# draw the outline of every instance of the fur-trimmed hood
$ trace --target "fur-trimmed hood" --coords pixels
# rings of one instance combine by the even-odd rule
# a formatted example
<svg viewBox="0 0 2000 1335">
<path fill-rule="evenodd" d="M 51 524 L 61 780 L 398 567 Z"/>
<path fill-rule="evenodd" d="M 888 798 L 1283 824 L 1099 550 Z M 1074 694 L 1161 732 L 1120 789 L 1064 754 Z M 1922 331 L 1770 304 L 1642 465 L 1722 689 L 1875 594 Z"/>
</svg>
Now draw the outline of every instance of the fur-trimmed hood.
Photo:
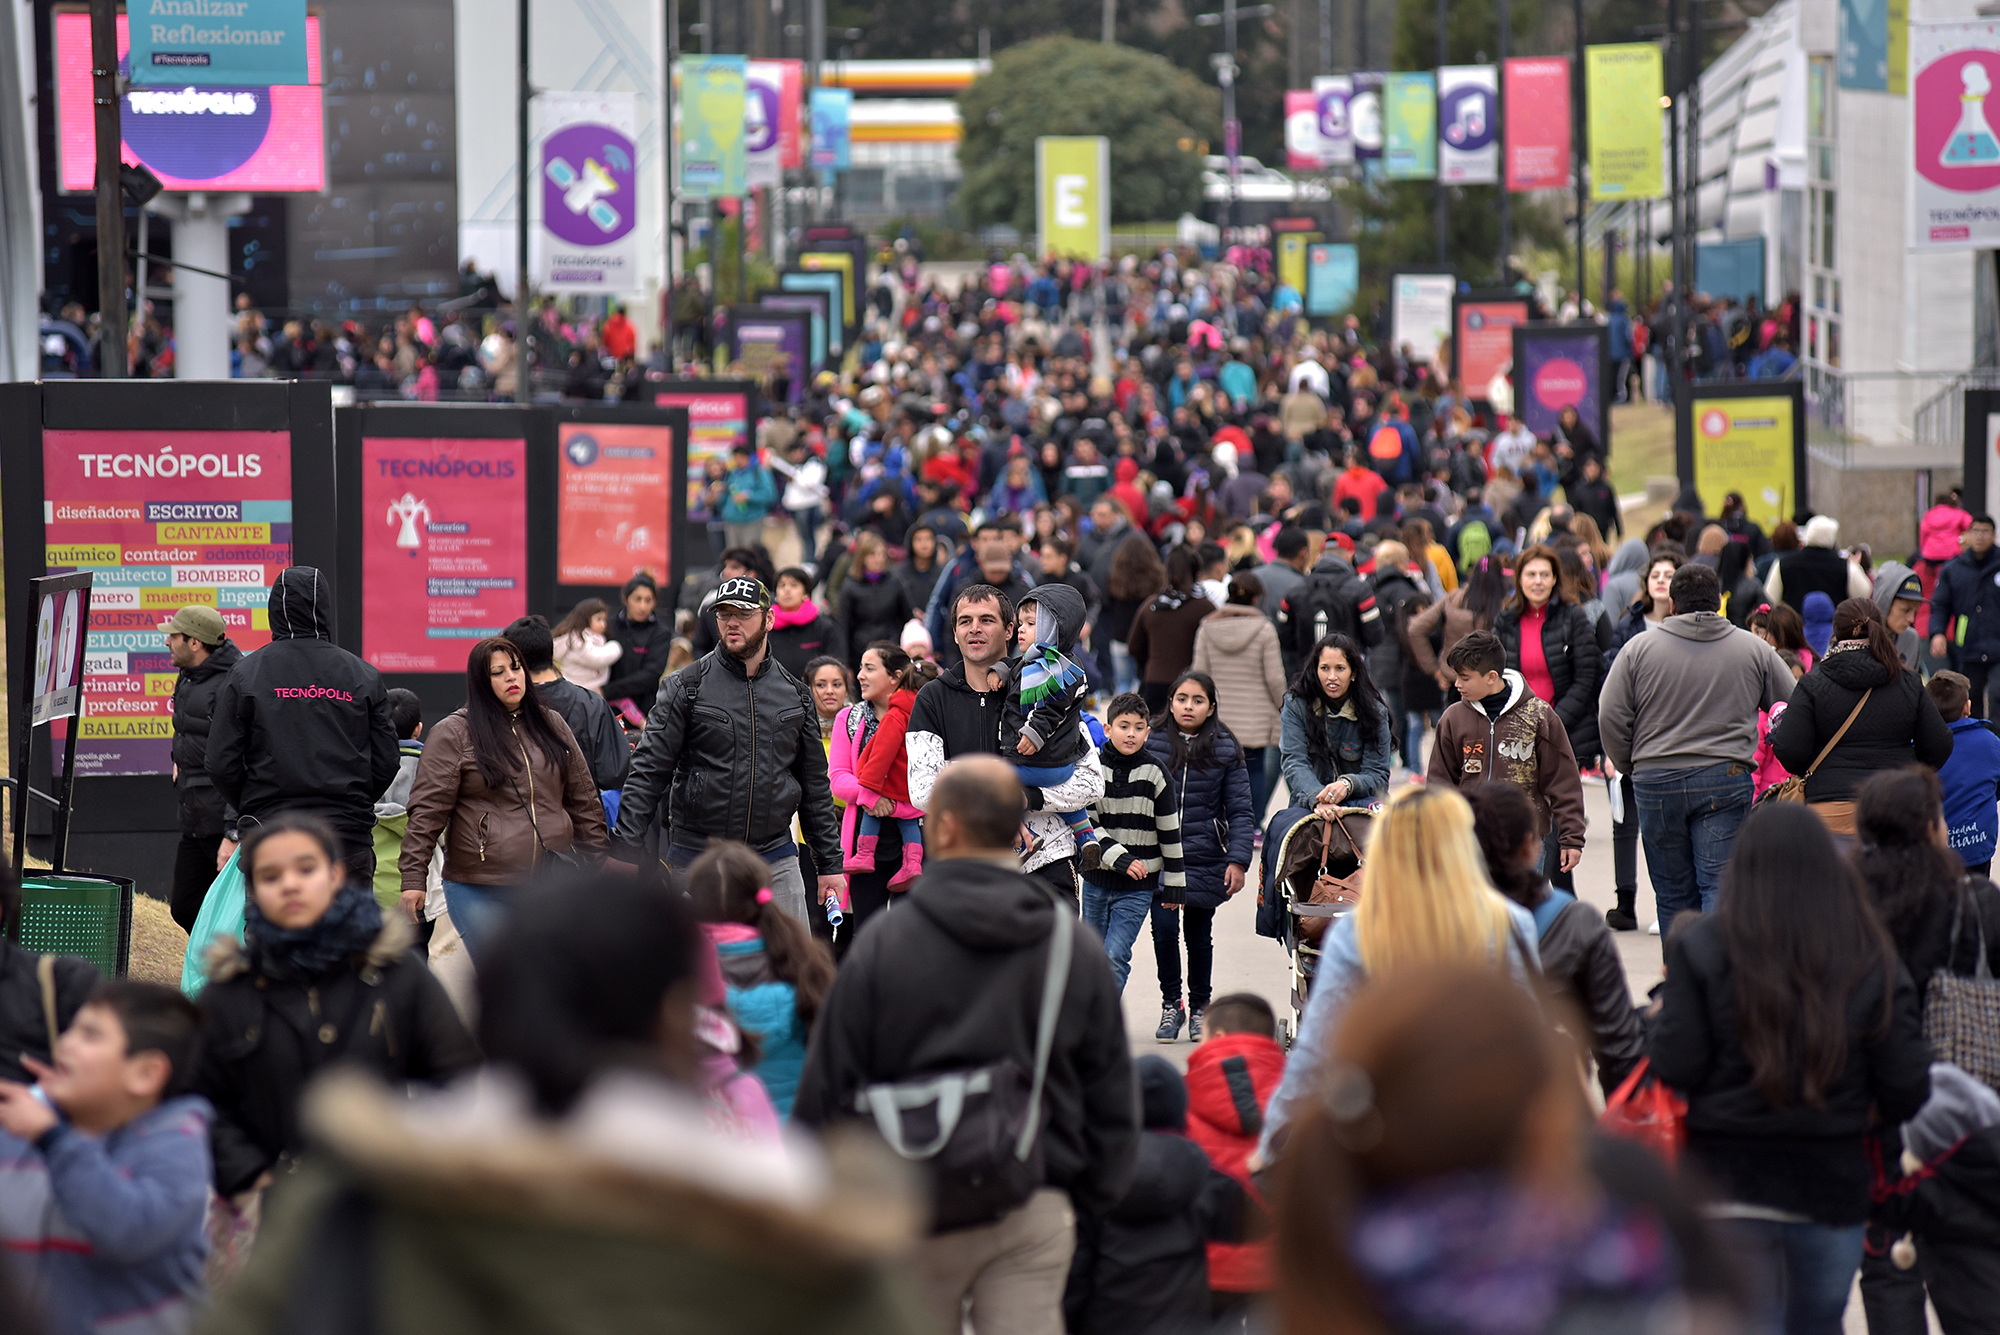
<svg viewBox="0 0 2000 1335">
<path fill-rule="evenodd" d="M 362 967 L 380 970 L 388 967 L 408 951 L 414 942 L 414 928 L 399 912 L 390 912 L 383 915 L 383 926 L 360 959 Z M 212 983 L 225 981 L 248 973 L 251 966 L 245 943 L 233 937 L 219 936 L 213 940 L 203 954 L 207 980 Z"/>
<path fill-rule="evenodd" d="M 487 1069 L 437 1093 L 407 1097 L 356 1071 L 331 1070 L 307 1092 L 301 1119 L 309 1140 L 388 1201 L 417 1207 L 427 1215 L 487 1217 L 562 1230 L 600 1231 L 692 1245 L 731 1256 L 826 1271 L 887 1259 L 910 1249 L 926 1222 L 915 1176 L 876 1141 L 859 1134 L 831 1134 L 822 1151 L 802 1137 L 766 1142 L 735 1138 L 712 1129 L 701 1103 L 640 1072 L 602 1075 L 565 1120 L 547 1121 L 532 1115 L 525 1088 L 507 1072 Z"/>
</svg>

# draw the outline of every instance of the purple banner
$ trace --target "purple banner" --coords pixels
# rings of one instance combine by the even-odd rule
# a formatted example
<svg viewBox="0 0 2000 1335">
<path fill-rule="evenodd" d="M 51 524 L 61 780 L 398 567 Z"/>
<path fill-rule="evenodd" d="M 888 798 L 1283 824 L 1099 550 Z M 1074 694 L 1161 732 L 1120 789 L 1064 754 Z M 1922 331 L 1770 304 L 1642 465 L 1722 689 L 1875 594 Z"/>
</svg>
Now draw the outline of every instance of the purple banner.
<svg viewBox="0 0 2000 1335">
<path fill-rule="evenodd" d="M 811 316 L 805 312 L 760 306 L 731 307 L 731 362 L 740 365 L 740 375 L 763 386 L 767 395 L 776 399 L 781 383 L 786 403 L 798 404 L 811 374 L 810 347 Z"/>
<path fill-rule="evenodd" d="M 1603 440 L 1603 383 L 1602 370 L 1603 328 L 1592 326 L 1577 328 L 1537 328 L 1530 326 L 1515 329 L 1516 364 L 1513 375 L 1516 409 L 1532 433 L 1544 437 L 1555 430 L 1561 408 L 1574 405 L 1584 423 Z"/>
</svg>

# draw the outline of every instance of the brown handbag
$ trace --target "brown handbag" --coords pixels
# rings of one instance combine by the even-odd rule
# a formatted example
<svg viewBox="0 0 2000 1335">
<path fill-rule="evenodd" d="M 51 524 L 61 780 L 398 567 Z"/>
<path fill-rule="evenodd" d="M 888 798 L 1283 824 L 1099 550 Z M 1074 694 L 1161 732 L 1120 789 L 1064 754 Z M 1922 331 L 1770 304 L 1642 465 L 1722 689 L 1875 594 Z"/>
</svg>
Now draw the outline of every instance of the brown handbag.
<svg viewBox="0 0 2000 1335">
<path fill-rule="evenodd" d="M 1807 782 L 1825 760 L 1854 723 L 1872 695 L 1873 688 L 1868 688 L 1842 725 L 1824 746 L 1803 775 L 1789 777 L 1762 795 L 1754 805 L 1760 805 L 1769 802 L 1802 804 L 1806 802 L 1805 791 Z"/>
<path fill-rule="evenodd" d="M 1360 846 L 1351 835 L 1337 812 L 1330 823 L 1323 822 L 1321 865 L 1307 902 L 1316 905 L 1357 905 L 1361 896 L 1364 859 Z M 1336 826 L 1354 854 L 1355 868 L 1351 873 L 1340 875 L 1332 873 L 1329 865 L 1333 851 L 1333 834 Z M 1323 937 L 1331 918 L 1300 916 L 1300 934 L 1314 942 Z"/>
</svg>

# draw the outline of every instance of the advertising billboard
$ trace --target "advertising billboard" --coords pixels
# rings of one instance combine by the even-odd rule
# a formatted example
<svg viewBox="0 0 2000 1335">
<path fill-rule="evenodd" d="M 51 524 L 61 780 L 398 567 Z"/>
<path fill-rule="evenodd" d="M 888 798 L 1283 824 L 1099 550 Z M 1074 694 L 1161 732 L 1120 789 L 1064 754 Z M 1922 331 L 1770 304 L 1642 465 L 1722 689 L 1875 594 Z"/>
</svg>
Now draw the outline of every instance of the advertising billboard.
<svg viewBox="0 0 2000 1335">
<path fill-rule="evenodd" d="M 134 85 L 182 85 L 195 80 L 205 86 L 249 86 L 296 85 L 309 83 L 306 41 L 307 14 L 304 0 L 131 0 L 130 10 L 140 18 L 133 37 L 129 74 Z"/>
<path fill-rule="evenodd" d="M 1694 482 L 1700 496 L 1721 498 L 1734 491 L 1744 498 L 1746 516 L 1768 532 L 1780 521 L 1790 519 L 1799 508 L 1795 442 L 1800 426 L 1795 400 L 1788 394 L 1747 397 L 1716 397 L 1697 387 L 1691 392 L 1690 409 L 1693 426 Z"/>
<path fill-rule="evenodd" d="M 320 21 L 314 16 L 306 22 L 307 84 L 268 86 L 203 86 L 195 76 L 179 87 L 131 87 L 120 101 L 122 162 L 147 166 L 172 191 L 319 192 L 327 183 L 320 52 Z M 83 195 L 94 190 L 95 136 L 89 14 L 64 11 L 53 15 L 59 190 Z M 117 24 L 121 69 L 128 65 L 128 21 L 121 15 Z"/>
<path fill-rule="evenodd" d="M 1458 285 L 1455 275 L 1447 271 L 1392 274 L 1390 308 L 1392 339 L 1398 349 L 1407 347 L 1410 356 L 1419 363 L 1432 361 L 1451 328 L 1453 299 Z"/>
<path fill-rule="evenodd" d="M 362 442 L 361 518 L 363 591 L 362 657 L 384 672 L 455 673 L 462 671 L 472 642 L 497 633 L 528 611 L 527 452 L 525 439 L 365 437 Z"/>
<path fill-rule="evenodd" d="M 1611 446 L 1606 388 L 1609 378 L 1609 335 L 1606 327 L 1592 324 L 1565 325 L 1551 324 L 1522 324 L 1513 331 L 1514 372 L 1512 377 L 1515 413 L 1536 436 L 1548 437 L 1556 428 L 1561 409 L 1575 405 L 1582 420 L 1591 427 L 1608 453 Z"/>
<path fill-rule="evenodd" d="M 1493 65 L 1445 67 L 1439 71 L 1438 94 L 1439 180 L 1455 184 L 1493 184 L 1498 178 L 1498 72 Z"/>
<path fill-rule="evenodd" d="M 1386 74 L 1382 90 L 1383 158 L 1386 175 L 1393 180 L 1427 180 L 1437 176 L 1438 106 L 1436 77 L 1432 72 Z"/>
<path fill-rule="evenodd" d="M 1320 318 L 1344 313 L 1351 307 L 1358 291 L 1359 279 L 1358 247 L 1350 243 L 1330 243 L 1317 242 L 1307 245 L 1304 299 L 1305 310 L 1308 318 Z"/>
<path fill-rule="evenodd" d="M 1110 208 L 1109 140 L 1103 137 L 1043 137 L 1035 140 L 1038 233 L 1040 240 L 1038 253 L 1096 260 L 1109 253 Z"/>
<path fill-rule="evenodd" d="M 1586 47 L 1586 100 L 1591 199 L 1596 200 L 1653 199 L 1665 195 L 1664 142 L 1662 127 L 1663 63 L 1659 45 L 1649 42 Z"/>
<path fill-rule="evenodd" d="M 1910 25 L 1909 50 L 1912 135 L 1909 186 L 1912 214 L 1909 246 L 1918 251 L 1990 248 L 2000 245 L 2000 138 L 1987 105 L 2000 74 L 2000 21 Z"/>
<path fill-rule="evenodd" d="M 47 572 L 94 571 L 91 624 L 85 647 L 84 707 L 76 761 L 78 775 L 166 774 L 171 770 L 172 694 L 177 674 L 160 627 L 182 606 L 205 605 L 220 610 L 229 638 L 246 652 L 269 643 L 268 593 L 279 572 L 293 561 L 291 438 L 282 431 L 179 431 L 45 430 L 43 440 L 45 561 Z"/>
<path fill-rule="evenodd" d="M 548 290 L 633 295 L 644 288 L 636 227 L 639 209 L 635 95 L 626 91 L 599 94 L 544 92 L 533 101 L 543 132 L 539 157 L 542 188 L 541 225 L 538 231 L 538 282 Z"/>
<path fill-rule="evenodd" d="M 1485 402 L 1488 388 L 1494 377 L 1506 371 L 1513 361 L 1513 329 L 1529 322 L 1530 306 L 1526 299 L 1503 293 L 1474 293 L 1458 297 L 1454 303 L 1453 374 L 1460 378 L 1471 398 Z"/>
<path fill-rule="evenodd" d="M 1512 191 L 1565 188 L 1571 181 L 1571 117 L 1570 64 L 1565 56 L 1509 58 L 1503 65 L 1505 101 L 1504 154 L 1506 188 Z"/>
</svg>

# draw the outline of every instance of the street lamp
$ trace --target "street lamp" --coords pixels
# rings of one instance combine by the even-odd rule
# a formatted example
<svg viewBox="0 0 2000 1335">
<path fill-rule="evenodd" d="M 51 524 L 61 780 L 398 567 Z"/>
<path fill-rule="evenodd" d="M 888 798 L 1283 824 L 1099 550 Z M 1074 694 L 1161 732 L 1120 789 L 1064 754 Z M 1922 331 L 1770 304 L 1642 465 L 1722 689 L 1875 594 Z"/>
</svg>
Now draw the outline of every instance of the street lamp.
<svg viewBox="0 0 2000 1335">
<path fill-rule="evenodd" d="M 1193 19 L 1197 25 L 1207 27 L 1222 25 L 1224 32 L 1224 52 L 1211 57 L 1223 95 L 1224 142 L 1229 188 L 1224 214 L 1225 246 L 1228 232 L 1234 225 L 1234 214 L 1240 171 L 1240 124 L 1236 116 L 1234 82 L 1239 69 L 1236 62 L 1237 44 L 1237 24 L 1240 18 L 1266 17 L 1276 12 L 1276 6 L 1268 3 L 1245 7 L 1237 5 L 1234 0 L 1226 0 L 1222 12 L 1197 14 Z"/>
</svg>

